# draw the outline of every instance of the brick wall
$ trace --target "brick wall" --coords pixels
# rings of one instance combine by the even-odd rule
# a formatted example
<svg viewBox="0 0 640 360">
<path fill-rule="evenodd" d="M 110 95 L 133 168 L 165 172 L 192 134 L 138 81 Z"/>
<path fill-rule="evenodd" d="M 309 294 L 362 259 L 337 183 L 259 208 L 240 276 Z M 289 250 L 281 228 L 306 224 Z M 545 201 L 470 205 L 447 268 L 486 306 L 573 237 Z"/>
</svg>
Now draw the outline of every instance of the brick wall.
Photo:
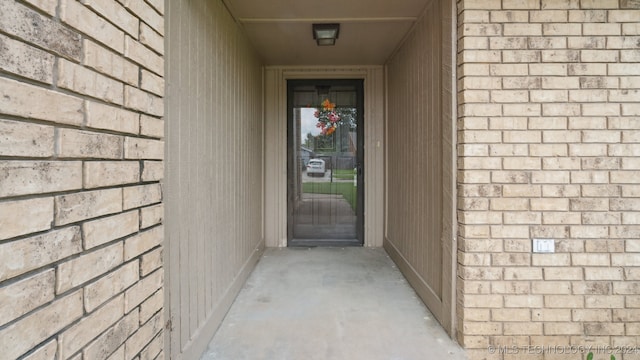
<svg viewBox="0 0 640 360">
<path fill-rule="evenodd" d="M 163 0 L 6 0 L 0 2 L 0 347 L 3 359 L 103 359 L 162 358 L 163 339 L 162 198 L 164 115 Z"/>
<path fill-rule="evenodd" d="M 640 331 L 640 177 L 640 1 L 628 0 L 467 0 L 458 2 L 459 128 L 459 283 L 458 338 L 473 358 L 503 358 L 487 351 L 489 345 L 529 346 L 570 345 L 638 346 Z M 556 238 L 555 254 L 532 254 L 532 238 Z M 504 358 L 541 358 L 584 359 L 584 355 L 553 354 L 510 354 Z"/>
</svg>

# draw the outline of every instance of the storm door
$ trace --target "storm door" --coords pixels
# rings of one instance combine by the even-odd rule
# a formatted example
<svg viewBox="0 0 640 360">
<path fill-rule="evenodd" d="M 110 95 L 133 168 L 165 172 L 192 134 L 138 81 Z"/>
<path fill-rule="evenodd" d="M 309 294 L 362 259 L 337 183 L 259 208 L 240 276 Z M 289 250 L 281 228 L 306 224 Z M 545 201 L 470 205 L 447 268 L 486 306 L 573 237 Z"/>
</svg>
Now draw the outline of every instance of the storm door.
<svg viewBox="0 0 640 360">
<path fill-rule="evenodd" d="M 288 246 L 330 246 L 363 245 L 364 221 L 363 215 L 364 201 L 363 102 L 363 80 L 289 80 L 287 85 L 288 97 Z"/>
</svg>

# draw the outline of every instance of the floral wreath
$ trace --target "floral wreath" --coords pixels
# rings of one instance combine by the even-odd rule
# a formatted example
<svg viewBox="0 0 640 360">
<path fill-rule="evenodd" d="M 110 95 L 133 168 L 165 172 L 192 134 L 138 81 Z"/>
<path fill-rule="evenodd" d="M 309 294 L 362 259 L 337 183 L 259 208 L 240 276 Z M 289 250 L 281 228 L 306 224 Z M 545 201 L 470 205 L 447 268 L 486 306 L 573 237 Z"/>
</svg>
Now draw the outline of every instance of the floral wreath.
<svg viewBox="0 0 640 360">
<path fill-rule="evenodd" d="M 325 99 L 321 104 L 321 108 L 314 113 L 314 115 L 318 120 L 316 125 L 320 130 L 322 135 L 330 135 L 336 131 L 338 123 L 340 120 L 340 116 L 336 113 L 335 108 L 335 103 L 332 103 L 329 99 Z"/>
</svg>

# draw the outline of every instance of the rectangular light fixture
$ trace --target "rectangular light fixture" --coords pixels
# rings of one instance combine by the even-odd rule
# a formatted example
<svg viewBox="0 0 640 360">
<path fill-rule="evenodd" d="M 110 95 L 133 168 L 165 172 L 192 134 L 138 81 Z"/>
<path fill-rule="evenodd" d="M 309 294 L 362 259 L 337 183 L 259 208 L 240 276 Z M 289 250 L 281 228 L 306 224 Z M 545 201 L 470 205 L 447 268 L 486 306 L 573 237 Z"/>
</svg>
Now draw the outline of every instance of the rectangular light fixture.
<svg viewBox="0 0 640 360">
<path fill-rule="evenodd" d="M 340 24 L 336 23 L 330 24 L 312 24 L 313 32 L 313 37 L 316 41 L 318 46 L 331 46 L 335 45 L 336 40 L 339 36 Z"/>
</svg>

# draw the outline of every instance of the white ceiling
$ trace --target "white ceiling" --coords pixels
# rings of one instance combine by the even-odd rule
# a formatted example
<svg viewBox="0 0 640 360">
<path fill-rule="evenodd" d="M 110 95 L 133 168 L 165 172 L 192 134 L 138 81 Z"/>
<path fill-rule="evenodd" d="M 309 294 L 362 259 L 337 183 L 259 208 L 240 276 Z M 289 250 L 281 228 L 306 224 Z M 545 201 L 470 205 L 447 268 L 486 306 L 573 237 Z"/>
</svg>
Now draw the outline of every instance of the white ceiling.
<svg viewBox="0 0 640 360">
<path fill-rule="evenodd" d="M 223 0 L 238 22 L 244 27 L 249 38 L 267 65 L 380 65 L 384 63 L 402 40 L 430 0 Z M 318 47 L 312 37 L 312 23 L 341 23 L 340 34 L 335 46 Z"/>
</svg>

